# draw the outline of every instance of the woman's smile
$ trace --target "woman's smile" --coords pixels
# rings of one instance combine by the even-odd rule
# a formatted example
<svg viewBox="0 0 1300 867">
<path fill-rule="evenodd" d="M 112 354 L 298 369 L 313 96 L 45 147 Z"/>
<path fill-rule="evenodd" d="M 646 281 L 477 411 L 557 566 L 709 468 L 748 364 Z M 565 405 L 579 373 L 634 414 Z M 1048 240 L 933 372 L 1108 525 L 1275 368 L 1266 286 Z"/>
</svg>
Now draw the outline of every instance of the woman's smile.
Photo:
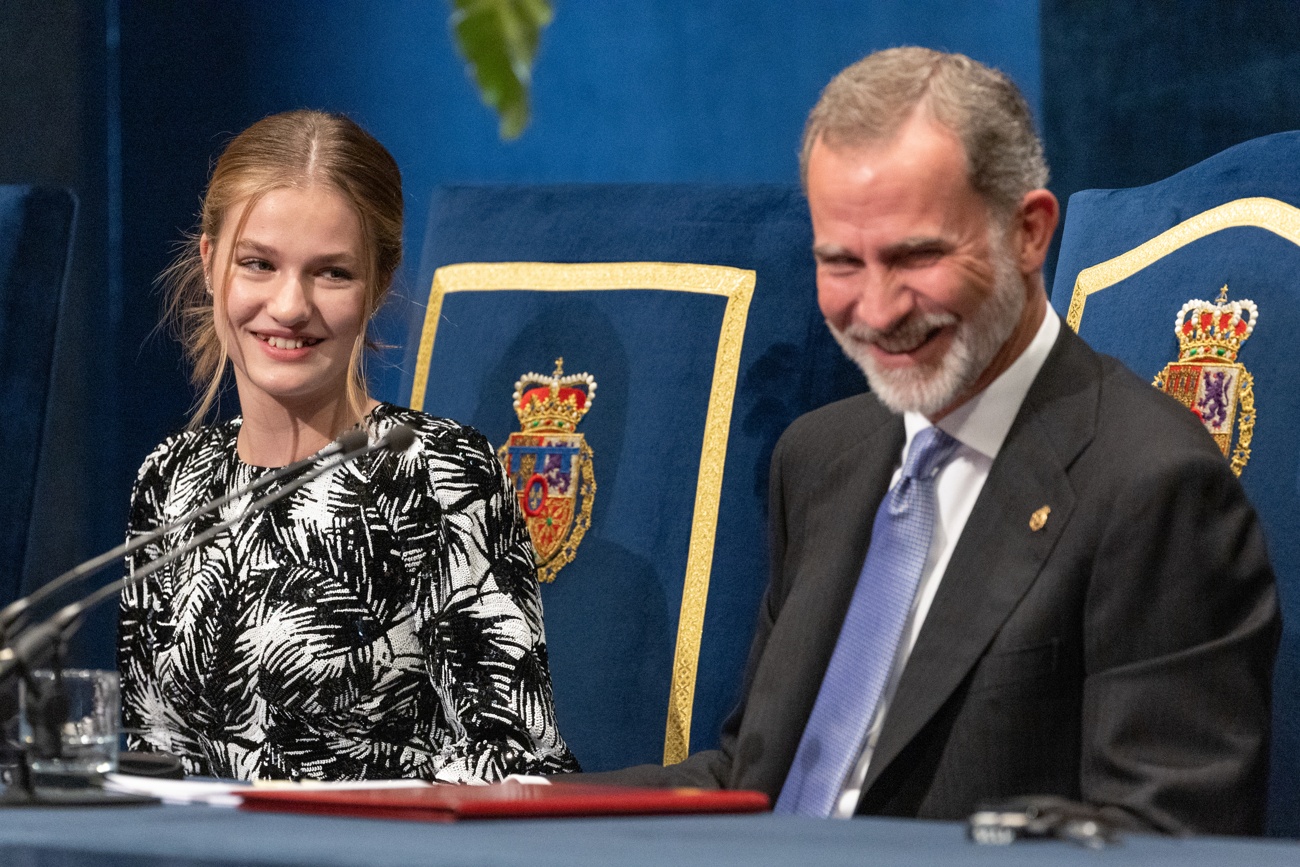
<svg viewBox="0 0 1300 867">
<path fill-rule="evenodd" d="M 258 333 L 254 333 L 255 337 L 274 349 L 281 350 L 297 350 L 314 346 L 321 342 L 321 338 L 301 337 L 283 337 Z"/>
</svg>

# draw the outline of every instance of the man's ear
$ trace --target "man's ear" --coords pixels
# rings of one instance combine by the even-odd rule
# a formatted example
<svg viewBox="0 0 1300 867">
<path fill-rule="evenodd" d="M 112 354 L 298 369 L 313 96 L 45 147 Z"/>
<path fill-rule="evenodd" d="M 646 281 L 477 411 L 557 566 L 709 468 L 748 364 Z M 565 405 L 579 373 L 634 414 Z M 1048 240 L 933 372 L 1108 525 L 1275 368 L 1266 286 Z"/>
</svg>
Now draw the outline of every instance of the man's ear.
<svg viewBox="0 0 1300 867">
<path fill-rule="evenodd" d="M 1017 247 L 1019 271 L 1025 274 L 1037 273 L 1041 270 L 1059 219 L 1059 204 L 1055 196 L 1047 189 L 1035 189 L 1024 195 L 1013 219 L 1014 228 L 1017 233 Z"/>
</svg>

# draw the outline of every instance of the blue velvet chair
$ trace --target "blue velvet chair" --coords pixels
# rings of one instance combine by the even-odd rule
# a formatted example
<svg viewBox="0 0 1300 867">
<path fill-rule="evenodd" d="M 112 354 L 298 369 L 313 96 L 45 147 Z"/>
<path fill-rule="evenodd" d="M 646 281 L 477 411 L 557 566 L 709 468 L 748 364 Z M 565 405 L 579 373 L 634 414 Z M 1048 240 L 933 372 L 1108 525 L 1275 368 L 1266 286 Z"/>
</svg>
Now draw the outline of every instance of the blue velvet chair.
<svg viewBox="0 0 1300 867">
<path fill-rule="evenodd" d="M 77 203 L 71 193 L 64 189 L 27 186 L 0 186 L 0 441 L 4 446 L 0 461 L 0 581 L 0 605 L 13 600 L 19 593 L 48 404 L 58 315 L 64 293 Z"/>
<path fill-rule="evenodd" d="M 1163 181 L 1136 189 L 1083 191 L 1070 197 L 1052 296 L 1053 305 L 1093 347 L 1122 359 L 1138 374 L 1178 397 L 1208 425 L 1259 511 L 1278 578 L 1284 629 L 1275 675 L 1273 760 L 1270 787 L 1270 832 L 1300 837 L 1300 524 L 1300 389 L 1291 378 L 1300 368 L 1300 209 L 1300 131 L 1261 138 L 1238 145 Z"/>
<path fill-rule="evenodd" d="M 539 551 L 549 653 L 561 729 L 587 771 L 682 758 L 691 751 L 716 745 L 720 722 L 734 705 L 766 575 L 765 512 L 767 465 L 776 438 L 794 416 L 866 386 L 831 340 L 817 311 L 806 205 L 798 188 L 782 186 L 615 185 L 536 187 L 454 187 L 435 192 L 419 285 L 431 288 L 427 310 L 414 317 L 403 370 L 410 405 L 472 424 L 503 450 Z"/>
</svg>

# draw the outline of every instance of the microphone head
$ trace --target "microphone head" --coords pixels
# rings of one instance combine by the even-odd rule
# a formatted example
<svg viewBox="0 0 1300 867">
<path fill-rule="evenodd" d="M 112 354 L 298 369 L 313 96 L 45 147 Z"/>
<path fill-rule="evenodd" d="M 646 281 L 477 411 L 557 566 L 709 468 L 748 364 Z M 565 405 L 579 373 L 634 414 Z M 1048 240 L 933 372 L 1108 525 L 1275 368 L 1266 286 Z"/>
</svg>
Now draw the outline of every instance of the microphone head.
<svg viewBox="0 0 1300 867">
<path fill-rule="evenodd" d="M 413 443 L 416 437 L 415 431 L 407 425 L 399 424 L 391 429 L 385 437 L 384 442 L 389 449 L 399 452 L 406 451 Z"/>
<path fill-rule="evenodd" d="M 350 453 L 367 447 L 369 441 L 366 431 L 359 429 L 354 429 L 345 433 L 336 440 L 340 450 L 343 453 Z"/>
</svg>

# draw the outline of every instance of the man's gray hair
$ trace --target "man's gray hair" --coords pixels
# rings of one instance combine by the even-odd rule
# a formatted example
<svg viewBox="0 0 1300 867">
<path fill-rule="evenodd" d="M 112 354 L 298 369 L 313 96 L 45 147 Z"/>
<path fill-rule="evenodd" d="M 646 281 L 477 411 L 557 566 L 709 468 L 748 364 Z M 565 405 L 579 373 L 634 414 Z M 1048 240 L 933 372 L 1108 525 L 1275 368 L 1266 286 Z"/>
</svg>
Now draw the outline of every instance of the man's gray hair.
<svg viewBox="0 0 1300 867">
<path fill-rule="evenodd" d="M 877 144 L 889 141 L 918 107 L 957 136 L 964 146 L 970 183 L 995 213 L 1009 216 L 1027 192 L 1047 185 L 1048 169 L 1028 105 L 1017 87 L 1005 74 L 964 56 L 917 47 L 902 47 L 875 52 L 840 72 L 824 89 L 805 126 L 800 159 L 801 177 L 806 187 L 809 155 L 818 138 L 831 148 Z"/>
</svg>

